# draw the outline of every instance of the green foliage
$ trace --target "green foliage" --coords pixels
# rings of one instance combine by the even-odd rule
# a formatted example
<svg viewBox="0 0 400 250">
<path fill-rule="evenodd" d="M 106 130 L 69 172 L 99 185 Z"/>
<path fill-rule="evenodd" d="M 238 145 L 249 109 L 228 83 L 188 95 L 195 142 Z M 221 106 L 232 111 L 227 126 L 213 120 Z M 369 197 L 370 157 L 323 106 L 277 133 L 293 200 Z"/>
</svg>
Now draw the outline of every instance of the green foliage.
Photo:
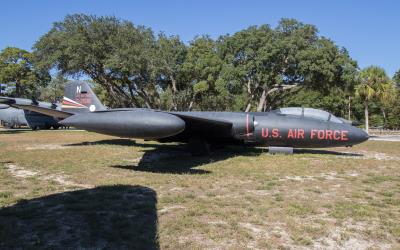
<svg viewBox="0 0 400 250">
<path fill-rule="evenodd" d="M 356 94 L 362 98 L 363 100 L 368 101 L 374 98 L 378 95 L 378 93 L 382 87 L 382 85 L 388 82 L 389 80 L 384 70 L 383 69 L 376 66 L 371 66 L 364 69 L 360 72 L 359 79 L 359 83 L 356 88 Z"/>
<path fill-rule="evenodd" d="M 348 108 L 347 109 L 348 101 L 344 91 L 338 88 L 333 88 L 326 92 L 329 94 L 325 94 L 317 90 L 303 88 L 298 91 L 290 93 L 289 95 L 284 97 L 276 108 L 284 106 L 291 107 L 311 107 L 330 111 L 335 115 L 341 117 L 346 117 Z"/>
<path fill-rule="evenodd" d="M 272 30 L 267 24 L 259 27 L 253 26 L 236 33 L 232 36 L 221 37 L 221 54 L 230 68 L 230 74 L 225 75 L 227 82 L 240 83 L 243 92 L 247 92 L 247 107 L 257 104 L 257 111 L 270 109 L 275 106 L 277 98 L 273 98 L 276 91 L 282 93 L 282 86 L 289 86 L 310 87 L 321 91 L 329 89 L 333 86 L 345 89 L 354 84 L 357 66 L 356 62 L 351 59 L 346 50 L 340 49 L 331 41 L 323 37 L 319 37 L 315 26 L 301 23 L 293 19 L 282 19 L 276 28 Z M 264 102 L 268 100 L 268 105 Z"/>
<path fill-rule="evenodd" d="M 35 69 L 34 64 L 34 58 L 33 54 L 27 51 L 18 48 L 12 47 L 7 47 L 1 51 L 0 56 L 0 82 L 6 83 L 10 87 L 14 87 L 9 94 L 14 95 L 17 97 L 27 97 L 29 98 L 35 95 L 38 87 L 44 85 L 48 82 L 50 78 L 47 71 L 40 71 Z"/>
<path fill-rule="evenodd" d="M 61 101 L 62 98 L 64 93 L 64 86 L 67 82 L 67 78 L 66 80 L 62 75 L 57 75 L 56 77 L 52 78 L 48 85 L 43 87 L 43 86 L 39 88 L 40 94 L 39 99 L 42 101 L 50 102 L 55 103 Z"/>
<path fill-rule="evenodd" d="M 369 107 L 371 102 L 377 104 L 382 114 L 383 123 L 379 122 L 376 116 L 372 121 L 374 125 L 387 127 L 388 121 L 387 114 L 388 110 L 392 107 L 395 101 L 397 96 L 397 92 L 395 86 L 386 74 L 386 73 L 382 68 L 375 66 L 371 66 L 362 70 L 359 75 L 359 83 L 355 89 L 356 96 L 360 98 L 364 104 L 365 116 L 365 126 L 368 131 L 369 123 L 368 125 Z"/>
<path fill-rule="evenodd" d="M 382 117 L 383 122 L 377 118 L 372 120 L 373 127 L 381 123 L 388 128 L 400 123 L 399 119 L 395 118 L 397 110 L 393 106 L 399 96 L 393 82 L 399 83 L 400 71 L 395 74 L 392 83 L 381 68 L 370 67 L 358 73 L 357 62 L 352 59 L 346 49 L 338 47 L 332 40 L 319 35 L 316 27 L 293 19 L 282 19 L 275 28 L 268 25 L 252 26 L 230 35 L 222 36 L 215 40 L 207 36 L 196 37 L 186 46 L 178 36 L 167 36 L 162 33 L 155 35 L 151 29 L 143 26 L 136 26 L 130 22 L 111 17 L 78 14 L 66 16 L 63 21 L 54 23 L 52 29 L 41 37 L 34 46 L 35 68 L 45 72 L 54 69 L 64 76 L 87 76 L 94 82 L 95 91 L 108 107 L 144 107 L 171 110 L 265 111 L 284 106 L 304 106 L 324 109 L 344 118 L 350 114 L 354 119 L 362 120 L 365 106 L 374 114 Z"/>
<path fill-rule="evenodd" d="M 398 86 L 396 87 L 400 87 L 400 70 L 399 70 L 394 74 L 393 78 L 393 82 Z"/>
</svg>

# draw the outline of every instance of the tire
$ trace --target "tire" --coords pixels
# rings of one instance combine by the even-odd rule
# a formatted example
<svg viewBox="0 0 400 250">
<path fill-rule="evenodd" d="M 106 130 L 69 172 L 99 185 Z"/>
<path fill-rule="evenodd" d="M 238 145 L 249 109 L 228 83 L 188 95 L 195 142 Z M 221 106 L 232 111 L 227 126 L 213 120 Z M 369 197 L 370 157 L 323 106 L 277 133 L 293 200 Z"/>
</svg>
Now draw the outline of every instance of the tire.
<svg viewBox="0 0 400 250">
<path fill-rule="evenodd" d="M 7 129 L 14 129 L 15 126 L 13 125 L 15 124 L 5 123 L 4 122 L 4 127 Z"/>
</svg>

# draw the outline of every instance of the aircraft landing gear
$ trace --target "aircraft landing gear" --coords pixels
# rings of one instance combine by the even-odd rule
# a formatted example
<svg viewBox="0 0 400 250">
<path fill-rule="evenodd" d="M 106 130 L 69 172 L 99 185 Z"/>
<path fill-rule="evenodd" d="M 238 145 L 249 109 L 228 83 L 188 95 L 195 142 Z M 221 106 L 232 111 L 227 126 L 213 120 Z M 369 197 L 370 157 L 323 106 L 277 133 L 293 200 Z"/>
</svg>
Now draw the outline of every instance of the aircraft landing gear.
<svg viewBox="0 0 400 250">
<path fill-rule="evenodd" d="M 32 129 L 34 131 L 40 130 L 40 127 L 38 126 L 33 126 Z"/>
<path fill-rule="evenodd" d="M 8 123 L 4 122 L 4 127 L 7 129 L 14 129 L 15 127 L 15 125 L 11 123 Z"/>
</svg>

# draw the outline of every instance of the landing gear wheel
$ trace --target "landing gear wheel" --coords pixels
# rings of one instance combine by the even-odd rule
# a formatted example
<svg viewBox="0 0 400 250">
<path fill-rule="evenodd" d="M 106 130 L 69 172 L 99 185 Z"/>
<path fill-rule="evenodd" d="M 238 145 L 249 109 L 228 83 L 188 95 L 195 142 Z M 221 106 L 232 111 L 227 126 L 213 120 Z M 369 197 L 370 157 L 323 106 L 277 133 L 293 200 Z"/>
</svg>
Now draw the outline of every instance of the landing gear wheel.
<svg viewBox="0 0 400 250">
<path fill-rule="evenodd" d="M 4 123 L 4 127 L 7 129 L 14 129 L 14 124 L 6 123 Z"/>
<path fill-rule="evenodd" d="M 210 152 L 210 145 L 204 140 L 196 138 L 192 139 L 190 139 L 188 145 L 187 143 L 188 151 L 194 156 L 201 156 L 208 155 Z"/>
<path fill-rule="evenodd" d="M 38 126 L 33 126 L 32 129 L 34 131 L 36 131 L 40 129 L 40 127 Z"/>
</svg>

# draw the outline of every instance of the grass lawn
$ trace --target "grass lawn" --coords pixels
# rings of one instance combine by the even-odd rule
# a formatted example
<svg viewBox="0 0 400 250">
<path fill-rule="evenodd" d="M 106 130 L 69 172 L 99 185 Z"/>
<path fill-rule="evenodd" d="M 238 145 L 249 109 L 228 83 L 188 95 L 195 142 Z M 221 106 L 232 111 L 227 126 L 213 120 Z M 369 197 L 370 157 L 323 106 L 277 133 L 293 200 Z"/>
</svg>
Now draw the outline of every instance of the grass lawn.
<svg viewBox="0 0 400 250">
<path fill-rule="evenodd" d="M 0 131 L 0 248 L 38 248 L 143 249 L 192 249 L 215 248 L 221 249 L 266 248 L 299 248 L 400 249 L 400 142 L 370 141 L 352 148 L 334 148 L 325 150 L 297 150 L 295 155 L 269 155 L 262 149 L 231 147 L 218 151 L 207 157 L 193 157 L 184 151 L 181 145 L 122 139 L 81 131 Z"/>
</svg>

